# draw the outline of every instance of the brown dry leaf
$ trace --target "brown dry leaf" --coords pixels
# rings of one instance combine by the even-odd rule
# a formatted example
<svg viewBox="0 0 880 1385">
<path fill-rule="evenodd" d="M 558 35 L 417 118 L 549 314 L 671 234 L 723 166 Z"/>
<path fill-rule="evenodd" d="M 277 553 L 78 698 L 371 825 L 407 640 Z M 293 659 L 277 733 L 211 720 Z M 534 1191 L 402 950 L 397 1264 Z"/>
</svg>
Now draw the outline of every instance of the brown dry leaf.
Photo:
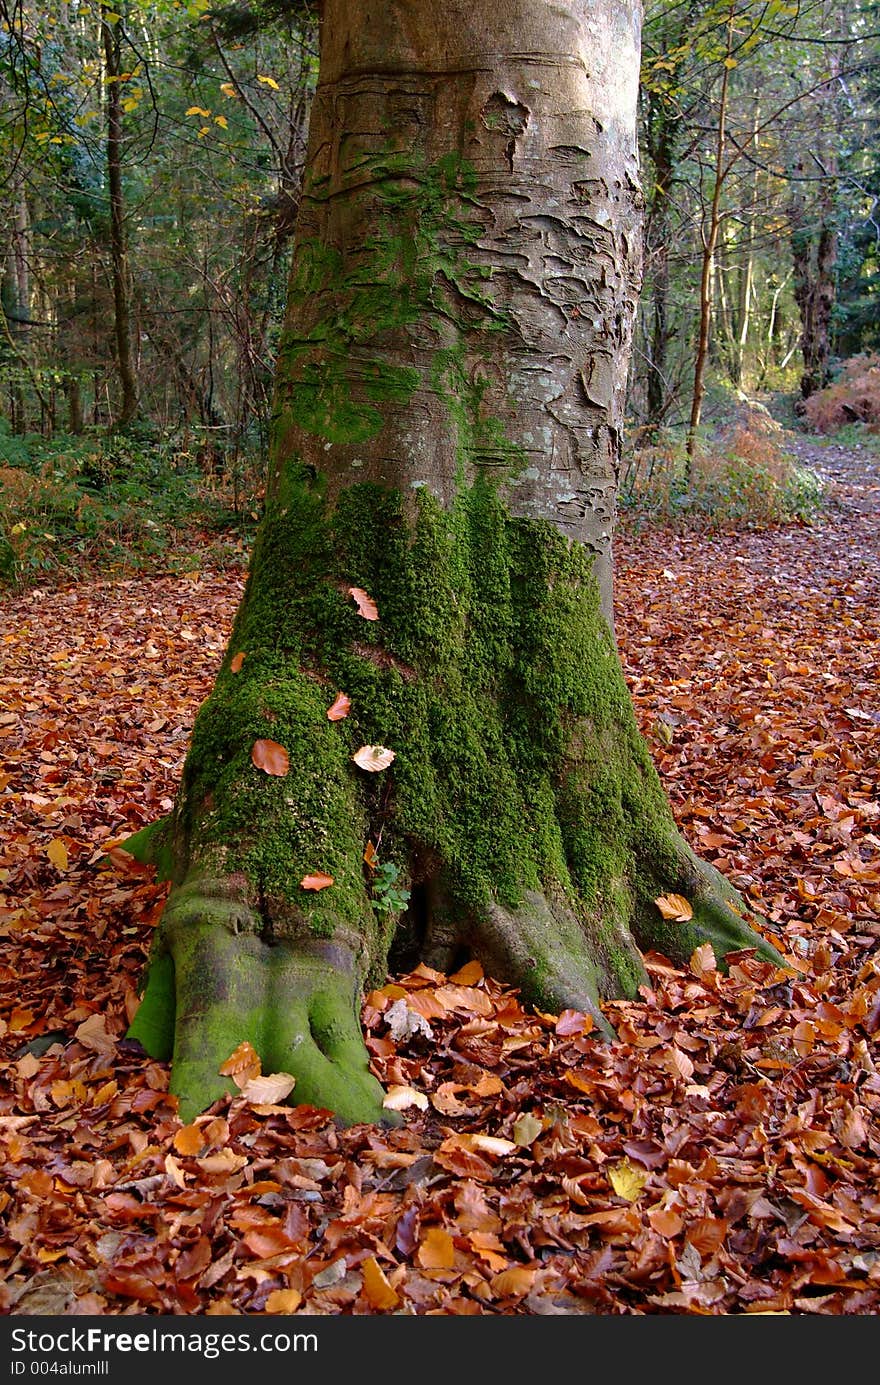
<svg viewBox="0 0 880 1385">
<path fill-rule="evenodd" d="M 170 1153 L 165 1156 L 164 1165 L 166 1172 L 178 1188 L 185 1190 L 187 1185 L 186 1182 L 186 1176 L 177 1160 Z"/>
<path fill-rule="evenodd" d="M 14 1033 L 20 1032 L 28 1028 L 33 1022 L 35 1017 L 33 1011 L 25 1007 L 15 1007 L 9 1015 L 8 1026 L 9 1032 Z"/>
<path fill-rule="evenodd" d="M 372 871 L 375 871 L 377 865 L 378 859 L 377 851 L 372 841 L 368 841 L 363 854 L 363 859 L 368 868 Z"/>
<path fill-rule="evenodd" d="M 245 1040 L 241 1042 L 220 1067 L 218 1071 L 220 1075 L 231 1076 L 236 1079 L 243 1076 L 244 1083 L 261 1073 L 261 1059 L 249 1041 Z"/>
<path fill-rule="evenodd" d="M 389 767 L 396 757 L 396 753 L 392 750 L 380 745 L 363 745 L 350 757 L 359 768 L 369 772 L 379 772 Z"/>
<path fill-rule="evenodd" d="M 250 1103 L 256 1105 L 275 1105 L 285 1100 L 295 1086 L 296 1078 L 291 1074 L 282 1072 L 251 1077 L 240 1089 L 242 1096 Z"/>
<path fill-rule="evenodd" d="M 334 877 L 324 873 L 318 873 L 304 876 L 300 882 L 300 885 L 303 889 L 316 892 L 325 889 L 334 884 Z"/>
<path fill-rule="evenodd" d="M 706 942 L 696 947 L 689 960 L 689 967 L 693 975 L 701 980 L 717 972 L 717 962 L 711 942 Z"/>
<path fill-rule="evenodd" d="M 230 663 L 230 671 L 236 674 L 241 671 L 244 661 L 247 656 L 245 652 L 240 651 L 236 653 Z"/>
<path fill-rule="evenodd" d="M 302 1301 L 302 1295 L 296 1288 L 273 1290 L 266 1299 L 264 1311 L 269 1314 L 292 1314 L 296 1312 Z"/>
<path fill-rule="evenodd" d="M 350 711 L 352 703 L 349 697 L 343 692 L 339 692 L 331 706 L 327 710 L 326 715 L 329 720 L 335 722 L 346 718 Z"/>
<path fill-rule="evenodd" d="M 378 610 L 376 604 L 364 589 L 357 587 L 349 587 L 349 593 L 356 603 L 360 615 L 365 619 L 371 621 L 378 620 Z"/>
<path fill-rule="evenodd" d="M 172 1141 L 175 1151 L 184 1156 L 197 1156 L 205 1146 L 206 1142 L 202 1128 L 194 1124 L 181 1127 L 176 1133 Z"/>
<path fill-rule="evenodd" d="M 422 1268 L 428 1270 L 442 1270 L 454 1268 L 455 1252 L 452 1236 L 441 1227 L 433 1226 L 424 1232 L 416 1254 L 417 1261 Z"/>
<path fill-rule="evenodd" d="M 689 902 L 681 895 L 673 893 L 657 897 L 654 901 L 664 918 L 673 921 L 685 922 L 693 918 L 693 910 Z"/>
<path fill-rule="evenodd" d="M 648 1219 L 653 1230 L 664 1239 L 669 1239 L 675 1236 L 681 1231 L 683 1224 L 683 1218 L 679 1213 L 671 1209 L 653 1208 L 648 1213 Z"/>
<path fill-rule="evenodd" d="M 400 1304 L 400 1297 L 387 1278 L 374 1256 L 370 1256 L 362 1263 L 363 1287 L 364 1295 L 373 1308 L 381 1309 L 394 1309 Z"/>
<path fill-rule="evenodd" d="M 97 1014 L 93 1014 L 79 1025 L 75 1032 L 76 1039 L 85 1047 L 93 1051 L 106 1056 L 115 1053 L 117 1042 L 116 1038 L 107 1032 L 106 1025 L 106 1016 Z"/>
<path fill-rule="evenodd" d="M 494 1005 L 487 993 L 474 987 L 447 984 L 437 988 L 434 994 L 435 1001 L 446 1010 L 477 1014 L 481 1016 L 488 1017 L 494 1014 Z"/>
<path fill-rule="evenodd" d="M 254 766 L 269 775 L 277 777 L 285 777 L 289 771 L 289 758 L 288 753 L 284 747 L 275 741 L 266 739 L 259 739 L 252 745 L 251 759 Z"/>
<path fill-rule="evenodd" d="M 516 1142 L 507 1139 L 474 1133 L 461 1136 L 466 1148 L 491 1155 L 493 1157 L 504 1157 L 514 1152 L 517 1148 Z"/>
</svg>

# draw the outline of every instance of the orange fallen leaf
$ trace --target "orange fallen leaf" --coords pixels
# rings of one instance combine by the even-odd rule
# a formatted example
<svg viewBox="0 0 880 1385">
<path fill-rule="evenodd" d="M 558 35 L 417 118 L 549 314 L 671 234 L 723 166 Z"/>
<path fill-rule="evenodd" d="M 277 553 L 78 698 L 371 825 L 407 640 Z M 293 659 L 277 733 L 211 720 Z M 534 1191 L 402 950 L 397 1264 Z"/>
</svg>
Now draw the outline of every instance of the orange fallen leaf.
<svg viewBox="0 0 880 1385">
<path fill-rule="evenodd" d="M 504 1270 L 492 1277 L 491 1285 L 493 1293 L 497 1298 L 521 1297 L 530 1292 L 538 1270 L 523 1266 L 515 1266 Z"/>
<path fill-rule="evenodd" d="M 395 758 L 395 752 L 385 747 L 377 745 L 363 745 L 350 758 L 362 769 L 369 772 L 378 772 L 388 768 Z"/>
<path fill-rule="evenodd" d="M 351 708 L 351 699 L 343 692 L 339 692 L 336 697 L 332 705 L 327 709 L 326 716 L 331 721 L 338 721 L 347 717 Z"/>
<path fill-rule="evenodd" d="M 375 1257 L 371 1256 L 362 1263 L 363 1287 L 364 1295 L 372 1306 L 378 1309 L 392 1309 L 398 1306 L 400 1301 L 399 1296 L 391 1285 Z"/>
<path fill-rule="evenodd" d="M 241 652 L 236 653 L 230 663 L 230 670 L 232 673 L 236 673 L 240 672 L 244 661 L 247 656 L 245 652 Z"/>
<path fill-rule="evenodd" d="M 455 1259 L 454 1243 L 450 1234 L 442 1228 L 434 1226 L 427 1229 L 420 1243 L 416 1257 L 419 1264 L 423 1269 L 450 1269 L 454 1267 Z"/>
<path fill-rule="evenodd" d="M 298 1309 L 302 1301 L 302 1295 L 297 1289 L 275 1289 L 267 1296 L 264 1311 L 270 1314 L 292 1314 Z"/>
<path fill-rule="evenodd" d="M 378 610 L 374 601 L 364 589 L 357 587 L 349 587 L 349 592 L 358 607 L 358 612 L 364 619 L 372 621 L 378 620 Z"/>
<path fill-rule="evenodd" d="M 172 1142 L 175 1149 L 179 1154 L 186 1156 L 197 1156 L 205 1146 L 206 1141 L 203 1132 L 200 1127 L 194 1124 L 184 1126 L 176 1132 Z"/>
<path fill-rule="evenodd" d="M 264 739 L 259 739 L 252 744 L 251 759 L 255 767 L 272 776 L 281 777 L 287 775 L 289 768 L 289 757 L 285 748 L 275 741 Z"/>
<path fill-rule="evenodd" d="M 378 860 L 376 849 L 372 841 L 368 841 L 363 854 L 363 859 L 368 868 L 373 872 L 376 868 L 376 864 Z"/>
<path fill-rule="evenodd" d="M 693 910 L 689 902 L 683 896 L 676 894 L 658 896 L 654 901 L 664 918 L 674 921 L 684 922 L 693 918 Z"/>
<path fill-rule="evenodd" d="M 20 1032 L 28 1027 L 34 1021 L 34 1013 L 31 1009 L 16 1007 L 10 1014 L 8 1023 L 9 1031 L 13 1033 Z"/>
<path fill-rule="evenodd" d="M 300 882 L 300 887 L 306 890 L 317 891 L 322 890 L 334 884 L 334 877 L 323 873 L 315 873 L 303 877 Z"/>
<path fill-rule="evenodd" d="M 242 1041 L 218 1069 L 220 1075 L 236 1077 L 243 1073 L 247 1073 L 251 1076 L 257 1076 L 261 1071 L 261 1059 L 249 1041 Z"/>
</svg>

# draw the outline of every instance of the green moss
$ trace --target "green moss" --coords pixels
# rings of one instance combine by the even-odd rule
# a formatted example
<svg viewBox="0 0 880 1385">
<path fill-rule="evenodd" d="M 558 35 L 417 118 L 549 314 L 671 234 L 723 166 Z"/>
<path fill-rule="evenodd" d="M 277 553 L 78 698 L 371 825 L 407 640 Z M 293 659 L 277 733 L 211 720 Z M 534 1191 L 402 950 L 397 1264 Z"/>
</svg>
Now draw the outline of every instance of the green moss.
<svg viewBox="0 0 880 1385">
<path fill-rule="evenodd" d="M 461 911 L 477 914 L 493 901 L 516 908 L 526 892 L 551 888 L 571 901 L 586 925 L 610 919 L 602 945 L 609 958 L 632 910 L 644 841 L 655 845 L 675 831 L 667 804 L 638 737 L 626 688 L 601 611 L 589 554 L 545 523 L 511 518 L 495 486 L 482 477 L 446 512 L 428 492 L 419 492 L 416 523 L 407 518 L 402 495 L 368 484 L 350 487 L 328 513 L 320 483 L 292 467 L 264 522 L 249 588 L 229 649 L 248 652 L 239 674 L 225 667 L 196 725 L 185 777 L 189 835 L 225 848 L 230 869 L 243 872 L 262 898 L 279 900 L 316 935 L 330 936 L 341 925 L 367 934 L 371 956 L 384 954 L 389 929 L 371 908 L 361 858 L 365 842 L 382 836 L 385 859 L 442 861 L 446 888 Z M 280 742 L 290 757 L 290 774 L 274 779 L 251 765 L 251 747 L 259 738 Z M 396 751 L 393 769 L 373 776 L 356 769 L 349 758 L 360 744 L 381 744 Z M 379 604 L 379 622 L 361 620 L 347 588 L 364 587 Z M 334 876 L 334 887 L 312 897 L 298 887 L 301 877 L 317 870 Z M 325 711 L 340 689 L 353 700 L 344 722 L 328 723 Z"/>
<path fill-rule="evenodd" d="M 274 432 L 279 455 L 289 455 L 288 438 L 298 431 L 335 443 L 363 443 L 381 431 L 387 403 L 404 405 L 423 381 L 416 367 L 392 363 L 388 348 L 412 323 L 443 341 L 452 322 L 463 330 L 460 343 L 437 351 L 426 383 L 444 398 L 457 431 L 458 455 L 505 466 L 522 465 L 523 451 L 508 441 L 499 421 L 487 415 L 482 403 L 488 382 L 466 369 L 465 332 L 471 338 L 510 329 L 510 319 L 488 290 L 492 271 L 468 257 L 483 228 L 483 215 L 474 198 L 476 175 L 466 162 L 452 154 L 419 172 L 412 167 L 412 154 L 383 149 L 359 161 L 358 183 L 346 189 L 327 185 L 311 190 L 313 200 L 336 199 L 336 222 L 344 221 L 339 199 L 347 199 L 347 215 L 360 228 L 353 247 L 344 253 L 323 239 L 300 244 L 289 290 L 289 319 L 298 326 L 284 335 L 279 350 L 280 391 Z"/>
</svg>

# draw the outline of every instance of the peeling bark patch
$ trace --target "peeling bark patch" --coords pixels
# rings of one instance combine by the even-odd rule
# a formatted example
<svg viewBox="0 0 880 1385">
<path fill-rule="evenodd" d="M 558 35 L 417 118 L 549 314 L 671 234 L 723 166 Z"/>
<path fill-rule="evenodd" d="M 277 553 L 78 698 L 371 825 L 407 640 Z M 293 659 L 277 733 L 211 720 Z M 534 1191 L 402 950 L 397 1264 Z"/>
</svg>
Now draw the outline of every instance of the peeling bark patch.
<svg viewBox="0 0 880 1385">
<path fill-rule="evenodd" d="M 501 92 L 495 92 L 490 96 L 481 109 L 482 123 L 488 131 L 508 136 L 505 152 L 509 168 L 512 173 L 516 141 L 524 132 L 529 121 L 530 111 L 525 105 L 512 99 Z"/>
</svg>

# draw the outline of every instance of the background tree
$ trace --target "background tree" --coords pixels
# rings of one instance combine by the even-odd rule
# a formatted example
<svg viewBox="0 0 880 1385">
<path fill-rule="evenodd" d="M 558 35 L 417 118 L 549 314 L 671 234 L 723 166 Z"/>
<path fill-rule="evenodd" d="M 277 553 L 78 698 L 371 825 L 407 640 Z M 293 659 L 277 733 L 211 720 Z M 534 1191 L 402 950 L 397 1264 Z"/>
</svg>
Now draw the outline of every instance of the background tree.
<svg viewBox="0 0 880 1385">
<path fill-rule="evenodd" d="M 216 687 L 198 717 L 174 815 L 129 845 L 160 863 L 174 881 L 133 1032 L 153 1055 L 173 1058 L 172 1082 L 186 1119 L 228 1087 L 220 1066 L 247 1039 L 269 1067 L 295 1074 L 295 1099 L 331 1107 L 346 1119 L 374 1119 L 383 1109 L 358 1026 L 358 998 L 365 975 L 383 976 L 390 946 L 444 968 L 468 953 L 544 1008 L 578 1007 L 609 1035 L 599 997 L 635 993 L 646 980 L 640 949 L 658 947 L 681 961 L 708 938 L 721 956 L 745 944 L 774 959 L 736 892 L 682 841 L 637 727 L 611 633 L 611 534 L 628 356 L 640 261 L 635 115 L 639 43 L 638 9 L 615 2 L 420 5 L 327 0 L 286 320 L 277 366 L 269 492 L 247 587 Z M 388 897 L 386 866 L 397 872 L 396 897 Z"/>
</svg>

